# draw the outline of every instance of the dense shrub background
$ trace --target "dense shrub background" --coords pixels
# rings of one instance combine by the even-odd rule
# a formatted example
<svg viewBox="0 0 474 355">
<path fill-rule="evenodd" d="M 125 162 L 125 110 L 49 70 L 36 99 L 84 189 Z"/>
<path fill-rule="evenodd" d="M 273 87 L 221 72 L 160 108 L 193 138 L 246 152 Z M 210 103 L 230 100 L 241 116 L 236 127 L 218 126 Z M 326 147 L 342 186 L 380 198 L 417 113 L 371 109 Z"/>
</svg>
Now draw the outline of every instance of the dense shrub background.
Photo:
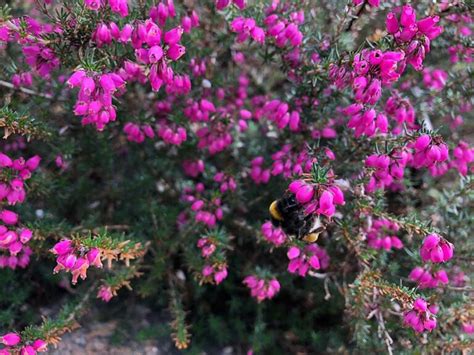
<svg viewBox="0 0 474 355">
<path fill-rule="evenodd" d="M 140 64 L 132 45 L 114 40 L 101 46 L 97 27 L 115 22 L 122 29 L 127 23 L 136 26 L 149 18 L 151 12 L 171 6 L 170 1 L 128 1 L 129 16 L 115 12 L 107 0 L 96 12 L 89 1 L 8 1 L 0 7 L 0 30 L 8 27 L 9 39 L 0 38 L 0 125 L 5 132 L 1 151 L 12 158 L 41 156 L 40 166 L 26 183 L 27 199 L 11 207 L 4 200 L 2 206 L 19 214 L 20 224 L 33 231 L 31 260 L 27 268 L 0 269 L 0 333 L 19 332 L 26 344 L 40 338 L 53 345 L 64 332 L 73 329 L 90 308 L 97 319 L 117 319 L 123 327 L 117 341 L 156 339 L 171 335 L 177 347 L 191 354 L 233 346 L 237 353 L 321 353 L 352 352 L 434 353 L 472 351 L 473 303 L 469 274 L 472 269 L 472 132 L 472 5 L 462 1 L 411 2 L 419 20 L 428 16 L 439 16 L 443 32 L 431 41 L 431 49 L 418 68 L 408 63 L 398 79 L 382 87 L 382 97 L 369 105 L 388 117 L 388 133 L 355 135 L 343 110 L 355 102 L 353 85 L 339 85 L 332 71 L 336 65 L 351 72 L 355 56 L 364 50 L 407 51 L 409 41 L 401 43 L 385 30 L 386 15 L 407 3 L 402 1 L 303 1 L 274 1 L 275 10 L 268 10 L 271 2 L 249 0 L 244 10 L 238 1 L 220 10 L 225 1 L 176 1 L 176 16 L 159 25 L 163 33 L 179 25 L 184 17 L 196 12 L 200 22 L 180 39 L 186 53 L 177 60 L 167 59 L 175 75 L 189 76 L 191 87 L 182 94 L 171 94 L 180 86 L 173 82 L 156 91 L 151 90 L 150 64 Z M 268 207 L 300 175 L 273 173 L 268 182 L 260 184 L 252 169 L 252 159 L 263 156 L 263 168 L 275 169 L 275 155 L 286 143 L 312 161 L 327 183 L 342 187 L 346 202 L 331 219 L 322 216 L 326 228 L 316 243 L 330 255 L 329 267 L 303 277 L 287 272 L 289 247 L 306 245 L 289 237 L 283 246 L 276 246 L 263 237 L 261 227 L 269 218 Z M 70 88 L 66 82 L 80 68 L 97 75 L 117 72 L 125 78 L 124 88 L 113 94 L 118 119 L 101 127 L 81 124 L 81 117 L 74 114 L 79 88 Z M 363 164 L 370 154 L 388 154 L 399 149 L 413 150 L 414 143 L 424 133 L 448 145 L 450 160 L 421 167 L 408 164 L 400 181 L 372 191 L 366 187 L 374 171 Z M 83 252 L 98 247 L 105 265 L 108 253 L 131 254 L 130 264 L 114 259 L 112 268 L 88 268 L 87 278 L 72 286 L 69 272 L 53 273 L 56 257 L 50 250 L 58 241 L 71 238 Z M 416 266 L 433 264 L 422 262 L 419 251 L 426 236 L 434 232 L 455 245 L 454 258 L 432 270 L 445 269 L 450 282 L 424 289 L 408 277 Z M 204 183 L 206 199 L 222 198 L 223 219 L 207 226 L 198 220 L 183 196 L 199 183 Z M 419 334 L 404 324 L 404 317 L 419 296 L 439 306 L 436 329 Z M 387 250 L 370 248 L 366 237 L 374 220 L 385 218 L 397 224 L 404 248 Z M 277 46 L 264 22 L 272 11 L 287 23 L 295 23 L 302 36 L 302 44 Z M 161 126 L 164 122 L 174 130 L 183 127 L 188 138 L 177 145 L 157 135 L 135 143 L 140 134 L 127 132 L 126 124 Z M 248 274 L 279 281 L 281 289 L 272 299 L 258 302 L 242 282 Z M 26 60 L 26 46 L 43 41 L 59 62 L 46 74 Z M 275 112 L 257 114 L 272 98 L 286 102 L 301 120 L 297 128 L 280 127 Z M 267 36 L 238 43 L 234 20 L 240 16 L 254 19 Z M 207 145 L 199 146 L 199 128 L 231 134 L 232 142 L 214 155 Z M 207 120 L 191 119 L 184 109 L 203 98 L 213 103 L 216 109 Z M 145 330 L 134 327 L 135 315 L 126 311 L 138 303 L 152 310 L 154 324 Z M 398 95 L 405 99 L 403 106 L 414 111 L 414 123 L 389 113 L 385 103 Z M 218 237 L 219 245 L 210 259 L 203 258 L 196 244 L 202 236 Z M 204 265 L 225 265 L 229 275 L 220 284 L 202 275 Z M 222 193 L 213 176 L 221 171 L 236 180 L 237 189 Z M 123 75 L 124 61 L 139 62 L 145 77 Z M 95 297 L 101 284 L 119 290 L 108 304 Z M 193 176 L 185 173 L 183 162 L 202 160 L 206 169 Z M 34 30 L 31 20 L 60 27 L 61 31 Z M 462 160 L 453 153 L 460 141 L 466 141 L 467 153 Z M 427 80 L 435 68 L 446 74 L 444 80 Z M 197 73 L 192 60 L 206 63 L 203 72 Z M 242 127 L 241 109 L 253 114 Z M 32 83 L 19 78 L 23 73 L 32 73 Z M 1 169 L 1 181 L 10 181 L 6 169 Z M 301 24 L 290 14 L 304 12 Z M 334 161 L 324 148 L 335 154 Z"/>
</svg>

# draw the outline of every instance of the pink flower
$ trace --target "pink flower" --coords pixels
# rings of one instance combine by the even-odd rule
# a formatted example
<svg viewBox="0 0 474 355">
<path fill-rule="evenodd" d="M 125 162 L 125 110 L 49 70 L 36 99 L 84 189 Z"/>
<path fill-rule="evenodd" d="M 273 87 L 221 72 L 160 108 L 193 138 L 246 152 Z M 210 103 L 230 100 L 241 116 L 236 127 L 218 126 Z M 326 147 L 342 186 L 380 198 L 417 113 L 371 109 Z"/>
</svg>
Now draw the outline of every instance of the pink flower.
<svg viewBox="0 0 474 355">
<path fill-rule="evenodd" d="M 254 19 L 241 17 L 236 17 L 232 22 L 230 26 L 231 30 L 237 34 L 237 42 L 243 42 L 250 37 L 254 39 L 257 43 L 263 43 L 265 39 L 265 32 L 261 28 L 257 26 Z"/>
<path fill-rule="evenodd" d="M 307 184 L 305 184 L 300 187 L 296 193 L 296 198 L 299 203 L 304 204 L 312 200 L 312 199 L 314 195 L 314 191 L 313 187 Z"/>
<path fill-rule="evenodd" d="M 462 326 L 462 331 L 466 333 L 467 334 L 474 334 L 474 323 L 472 322 L 468 323 L 463 323 Z"/>
<path fill-rule="evenodd" d="M 55 244 L 51 251 L 55 254 L 58 255 L 64 255 L 72 252 L 73 248 L 73 242 L 70 240 L 63 240 Z"/>
<path fill-rule="evenodd" d="M 217 0 L 216 2 L 216 6 L 217 10 L 221 10 L 225 8 L 230 4 L 231 0 Z"/>
<path fill-rule="evenodd" d="M 202 249 L 201 250 L 202 257 L 207 258 L 211 256 L 215 251 L 217 247 L 215 243 L 208 238 L 200 238 L 197 243 L 198 248 Z"/>
<path fill-rule="evenodd" d="M 297 247 L 293 246 L 288 250 L 287 255 L 290 260 L 292 260 L 296 258 L 300 255 L 300 249 Z"/>
<path fill-rule="evenodd" d="M 8 333 L 0 337 L 0 341 L 5 345 L 10 347 L 15 346 L 20 343 L 21 339 L 19 335 L 16 333 Z"/>
<path fill-rule="evenodd" d="M 10 158 L 6 155 L 2 153 L 0 153 L 0 168 L 11 167 L 13 163 L 12 159 Z"/>
<path fill-rule="evenodd" d="M 286 235 L 282 229 L 278 227 L 278 228 L 274 227 L 272 223 L 268 221 L 262 225 L 261 230 L 262 233 L 266 240 L 272 243 L 276 246 L 280 246 L 281 245 L 285 242 L 287 238 Z"/>
<path fill-rule="evenodd" d="M 318 270 L 327 268 L 329 264 L 329 257 L 325 251 L 325 250 L 314 244 L 310 244 L 303 249 L 301 249 L 295 246 L 290 247 L 287 253 L 287 257 L 288 257 L 290 261 L 287 270 L 291 273 L 298 273 L 299 275 L 304 277 L 310 269 Z"/>
<path fill-rule="evenodd" d="M 167 31 L 164 35 L 164 42 L 171 46 L 180 42 L 182 34 L 183 34 L 183 30 L 181 27 L 177 27 Z"/>
<path fill-rule="evenodd" d="M 112 11 L 119 14 L 123 17 L 129 16 L 128 15 L 128 5 L 127 0 L 109 0 L 109 4 L 111 8 Z"/>
<path fill-rule="evenodd" d="M 319 213 L 324 215 L 328 217 L 332 217 L 333 216 L 335 212 L 334 197 L 332 193 L 328 191 L 324 191 L 321 196 L 319 200 L 319 207 L 317 211 Z"/>
<path fill-rule="evenodd" d="M 102 285 L 101 285 L 98 291 L 97 298 L 99 298 L 103 300 L 105 302 L 109 302 L 113 297 L 114 296 L 112 290 L 110 286 Z"/>
<path fill-rule="evenodd" d="M 274 297 L 278 293 L 280 289 L 280 284 L 277 279 L 273 279 L 269 280 L 261 279 L 254 275 L 250 275 L 245 278 L 243 282 L 251 291 L 251 296 L 257 299 L 258 302 L 261 302 L 266 299 L 270 299 Z"/>
<path fill-rule="evenodd" d="M 79 257 L 74 264 L 74 265 L 71 269 L 72 279 L 72 283 L 73 285 L 77 283 L 79 277 L 83 280 L 85 280 L 87 276 L 87 270 L 89 266 L 89 262 L 85 258 Z"/>
<path fill-rule="evenodd" d="M 433 89 L 437 91 L 441 91 L 444 87 L 446 85 L 446 81 L 448 77 L 448 73 L 443 70 L 439 69 L 424 69 L 423 72 L 423 81 L 425 85 L 426 86 Z"/>
<path fill-rule="evenodd" d="M 378 249 L 384 249 L 388 251 L 393 248 L 397 249 L 401 249 L 403 245 L 402 241 L 395 235 L 399 229 L 397 224 L 385 219 L 377 219 L 373 221 L 371 226 L 367 231 L 367 240 L 368 244 L 371 248 Z"/>
<path fill-rule="evenodd" d="M 20 351 L 20 355 L 36 355 L 36 351 L 33 346 L 29 345 L 25 345 L 27 346 L 22 347 Z"/>
<path fill-rule="evenodd" d="M 33 171 L 37 169 L 42 158 L 37 155 L 36 155 L 30 158 L 26 161 L 26 167 L 31 171 Z"/>
<path fill-rule="evenodd" d="M 420 333 L 425 330 L 432 331 L 436 326 L 436 319 L 434 315 L 437 313 L 437 307 L 433 305 L 429 305 L 424 299 L 418 297 L 413 304 L 412 310 L 408 311 L 404 314 L 404 323 L 409 326 L 413 328 L 416 332 Z"/>
<path fill-rule="evenodd" d="M 460 141 L 457 147 L 453 151 L 454 159 L 451 160 L 451 165 L 457 169 L 461 175 L 466 176 L 469 170 L 469 167 L 474 160 L 474 149 L 469 147 L 468 143 L 464 142 L 465 141 Z"/>
<path fill-rule="evenodd" d="M 84 2 L 86 6 L 88 9 L 96 11 L 100 9 L 101 5 L 101 0 L 84 0 Z"/>
<path fill-rule="evenodd" d="M 218 271 L 214 273 L 214 279 L 217 285 L 221 283 L 227 276 L 228 275 L 226 267 L 223 267 L 218 270 Z"/>
<path fill-rule="evenodd" d="M 184 55 L 186 51 L 184 46 L 177 44 L 172 44 L 168 49 L 167 53 L 167 57 L 174 61 L 178 60 L 178 59 Z"/>
<path fill-rule="evenodd" d="M 101 253 L 99 249 L 97 248 L 93 248 L 89 250 L 89 251 L 86 255 L 89 265 L 94 266 L 98 268 L 102 268 L 103 266 L 101 260 Z"/>
<path fill-rule="evenodd" d="M 32 343 L 34 349 L 38 352 L 43 352 L 47 351 L 47 349 L 48 343 L 45 341 L 41 339 L 38 339 L 34 341 L 33 344 Z"/>
<path fill-rule="evenodd" d="M 18 221 L 18 215 L 14 212 L 7 210 L 2 210 L 0 213 L 0 218 L 2 222 L 8 225 L 13 225 L 17 223 Z"/>
</svg>

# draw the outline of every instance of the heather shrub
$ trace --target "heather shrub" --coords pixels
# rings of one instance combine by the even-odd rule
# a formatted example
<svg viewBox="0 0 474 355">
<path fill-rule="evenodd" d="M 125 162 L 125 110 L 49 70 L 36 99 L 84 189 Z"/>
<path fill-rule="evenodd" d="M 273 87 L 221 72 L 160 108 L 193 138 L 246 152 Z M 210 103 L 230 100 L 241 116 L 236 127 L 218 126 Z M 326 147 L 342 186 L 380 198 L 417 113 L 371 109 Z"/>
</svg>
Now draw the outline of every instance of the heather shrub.
<svg viewBox="0 0 474 355">
<path fill-rule="evenodd" d="M 180 1 L 166 0 L 9 0 L 0 7 L 0 126 L 3 130 L 0 154 L 0 344 L 0 354 L 36 354 L 61 345 L 61 336 L 76 329 L 89 311 L 99 319 L 107 315 L 126 325 L 119 341 L 171 338 L 177 349 L 190 353 L 213 352 L 231 346 L 235 353 L 467 353 L 473 348 L 474 310 L 470 277 L 473 261 L 472 225 L 474 151 L 472 147 L 473 61 L 472 4 L 455 0 L 416 2 L 390 0 L 316 1 L 254 0 Z M 159 316 L 151 326 L 143 330 L 125 310 L 137 302 Z"/>
</svg>

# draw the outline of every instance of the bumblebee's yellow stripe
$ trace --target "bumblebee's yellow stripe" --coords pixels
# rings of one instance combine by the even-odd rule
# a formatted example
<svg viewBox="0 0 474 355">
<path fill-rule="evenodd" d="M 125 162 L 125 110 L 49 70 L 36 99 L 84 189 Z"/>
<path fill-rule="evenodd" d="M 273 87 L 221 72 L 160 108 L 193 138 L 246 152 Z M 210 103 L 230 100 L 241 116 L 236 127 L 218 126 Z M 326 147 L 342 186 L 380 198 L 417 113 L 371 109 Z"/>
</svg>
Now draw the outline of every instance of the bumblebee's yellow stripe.
<svg viewBox="0 0 474 355">
<path fill-rule="evenodd" d="M 319 233 L 311 233 L 307 235 L 302 239 L 308 243 L 313 243 L 317 241 L 319 236 Z"/>
<path fill-rule="evenodd" d="M 269 208 L 270 215 L 275 219 L 281 221 L 283 221 L 283 217 L 279 211 L 277 207 L 277 202 L 276 200 L 272 202 Z"/>
</svg>

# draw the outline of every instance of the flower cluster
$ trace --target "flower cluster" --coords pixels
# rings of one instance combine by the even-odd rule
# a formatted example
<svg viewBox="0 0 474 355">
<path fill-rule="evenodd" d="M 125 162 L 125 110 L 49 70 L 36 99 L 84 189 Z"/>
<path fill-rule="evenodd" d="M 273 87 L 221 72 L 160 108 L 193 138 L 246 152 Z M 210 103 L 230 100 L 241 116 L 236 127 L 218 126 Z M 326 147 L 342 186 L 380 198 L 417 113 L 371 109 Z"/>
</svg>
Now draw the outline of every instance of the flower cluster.
<svg viewBox="0 0 474 355">
<path fill-rule="evenodd" d="M 13 269 L 17 267 L 24 268 L 29 264 L 30 258 L 32 251 L 28 244 L 33 235 L 30 229 L 22 227 L 13 227 L 19 223 L 19 218 L 18 214 L 10 210 L 1 208 L 0 213 L 0 220 L 5 225 L 0 225 L 0 251 L 4 251 L 8 255 L 0 255 L 0 268 L 7 267 Z M 0 183 L 0 202 L 4 201 L 11 205 L 15 205 L 21 203 L 25 200 L 26 194 L 24 182 L 30 178 L 33 171 L 37 169 L 41 160 L 39 156 L 35 156 L 25 161 L 23 157 L 13 160 L 5 154 L 0 153 L 0 173 L 3 177 L 4 181 Z"/>
<path fill-rule="evenodd" d="M 118 25 L 114 22 L 110 22 L 109 24 L 102 23 L 98 25 L 92 36 L 98 47 L 111 44 L 113 40 L 119 43 L 127 43 L 131 41 L 133 29 L 134 29 L 132 25 L 128 24 L 124 25 L 121 30 Z"/>
<path fill-rule="evenodd" d="M 413 328 L 416 332 L 421 333 L 426 330 L 431 331 L 435 328 L 437 323 L 435 316 L 438 311 L 438 307 L 434 305 L 429 305 L 423 298 L 417 298 L 414 302 L 411 310 L 404 314 L 404 320 L 405 324 Z"/>
<path fill-rule="evenodd" d="M 398 91 L 393 90 L 391 96 L 387 100 L 384 108 L 386 113 L 388 117 L 396 122 L 396 126 L 393 128 L 392 133 L 397 135 L 402 133 L 404 125 L 408 130 L 413 130 L 419 128 L 415 122 L 415 111 L 409 99 L 400 95 Z"/>
<path fill-rule="evenodd" d="M 305 277 L 309 270 L 313 270 L 326 269 L 329 264 L 329 257 L 325 250 L 318 246 L 314 244 L 310 244 L 302 248 L 295 246 L 293 246 L 288 249 L 287 256 L 290 261 L 287 268 L 289 272 L 293 274 L 296 273 L 301 276 Z"/>
<path fill-rule="evenodd" d="M 352 86 L 354 93 L 354 97 L 357 102 L 364 104 L 374 105 L 380 99 L 382 91 L 382 85 L 389 85 L 398 80 L 400 76 L 400 65 L 404 58 L 404 53 L 400 51 L 390 51 L 384 52 L 377 49 L 375 50 L 365 50 L 355 56 L 352 66 L 353 75 Z"/>
<path fill-rule="evenodd" d="M 393 35 L 396 42 L 402 46 L 405 53 L 406 62 L 412 65 L 415 70 L 422 70 L 425 57 L 430 50 L 430 42 L 441 34 L 444 29 L 438 25 L 440 18 L 437 16 L 430 16 L 418 21 L 416 19 L 416 13 L 412 6 L 408 5 L 404 6 L 388 13 L 386 19 L 386 28 L 388 33 Z"/>
<path fill-rule="evenodd" d="M 421 289 L 426 288 L 436 288 L 440 286 L 440 285 L 444 285 L 448 284 L 449 280 L 448 275 L 445 270 L 441 269 L 435 271 L 426 269 L 418 266 L 411 271 L 409 275 L 410 280 L 416 282 Z"/>
<path fill-rule="evenodd" d="M 447 146 L 440 137 L 432 137 L 427 134 L 423 134 L 418 137 L 415 141 L 413 145 L 414 152 L 413 157 L 411 164 L 416 168 L 419 169 L 423 167 L 431 168 L 439 164 L 444 162 L 448 159 L 449 155 L 449 151 Z"/>
<path fill-rule="evenodd" d="M 193 160 L 187 160 L 183 161 L 182 166 L 183 170 L 186 175 L 190 177 L 195 178 L 205 171 L 205 165 L 203 160 L 199 159 L 200 160 L 191 161 Z"/>
<path fill-rule="evenodd" d="M 0 153 L 0 171 L 8 180 L 0 183 L 0 201 L 6 201 L 9 205 L 13 205 L 23 202 L 26 196 L 24 182 L 30 178 L 33 171 L 37 169 L 41 160 L 39 156 L 34 156 L 26 160 L 22 157 L 13 160 L 7 154 Z"/>
<path fill-rule="evenodd" d="M 451 160 L 451 165 L 458 170 L 461 175 L 466 176 L 470 168 L 472 168 L 472 162 L 474 162 L 474 148 L 469 147 L 468 143 L 464 141 L 460 141 L 458 145 L 453 149 L 453 153 L 454 159 Z"/>
<path fill-rule="evenodd" d="M 289 105 L 286 103 L 276 99 L 270 101 L 265 104 L 259 113 L 259 116 L 267 117 L 274 122 L 276 126 L 280 129 L 284 129 L 288 126 L 291 131 L 298 131 L 300 127 L 300 117 L 299 112 L 295 110 L 291 111 L 289 109 Z"/>
<path fill-rule="evenodd" d="M 212 197 L 210 200 L 204 199 L 205 187 L 203 183 L 197 183 L 194 188 L 185 188 L 183 196 L 183 200 L 191 205 L 191 209 L 194 213 L 194 218 L 196 222 L 201 223 L 205 225 L 210 228 L 216 227 L 218 221 L 222 220 L 223 216 L 222 202 L 220 198 L 216 197 Z"/>
<path fill-rule="evenodd" d="M 198 143 L 197 147 L 200 149 L 207 149 L 210 155 L 214 155 L 221 152 L 233 143 L 233 138 L 230 132 L 231 125 L 227 125 L 223 122 L 219 120 L 213 120 L 209 125 L 201 128 L 195 133 L 198 138 Z"/>
<path fill-rule="evenodd" d="M 305 17 L 303 11 L 293 12 L 290 16 L 290 20 L 279 16 L 275 13 L 271 13 L 271 6 L 267 11 L 267 16 L 264 21 L 264 22 L 267 27 L 267 34 L 274 39 L 276 47 L 284 47 L 288 45 L 292 47 L 297 47 L 301 45 L 304 37 L 298 26 L 304 22 Z"/>
<path fill-rule="evenodd" d="M 348 127 L 354 129 L 356 138 L 362 135 L 369 137 L 373 136 L 377 132 L 384 133 L 388 133 L 388 122 L 385 115 L 376 112 L 374 108 L 367 106 L 376 104 L 382 96 L 382 86 L 389 86 L 398 80 L 403 70 L 404 53 L 401 51 L 384 51 L 378 50 L 364 50 L 355 56 L 351 68 L 340 67 L 336 65 L 330 67 L 330 77 L 338 88 L 342 88 L 348 85 L 351 85 L 356 103 L 353 104 L 344 109 L 344 113 L 350 117 Z"/>
<path fill-rule="evenodd" d="M 8 333 L 0 337 L 0 343 L 5 344 L 6 348 L 0 350 L 0 354 L 3 355 L 17 354 L 24 355 L 34 355 L 40 352 L 47 352 L 47 342 L 41 339 L 36 339 L 35 341 L 22 344 L 21 336 L 16 333 Z"/>
<path fill-rule="evenodd" d="M 245 42 L 249 38 L 251 38 L 258 43 L 263 44 L 265 41 L 265 31 L 260 27 L 256 25 L 256 21 L 253 18 L 237 17 L 232 22 L 230 25 L 231 30 L 237 34 L 237 42 Z"/>
<path fill-rule="evenodd" d="M 271 175 L 271 171 L 269 168 L 265 168 L 263 167 L 264 159 L 262 156 L 258 156 L 251 161 L 251 167 L 250 174 L 249 174 L 251 178 L 255 184 L 265 184 L 269 182 Z"/>
<path fill-rule="evenodd" d="M 21 43 L 25 63 L 33 70 L 31 72 L 42 78 L 50 78 L 52 71 L 60 66 L 60 61 L 52 49 L 48 47 L 42 36 L 46 36 L 58 29 L 54 26 L 49 24 L 43 25 L 31 17 L 27 16 L 23 18 L 13 18 L 5 24 L 0 24 L 0 49 L 4 48 L 4 43 L 12 42 L 17 43 Z M 30 80 L 28 72 L 24 76 L 20 74 L 20 78 L 28 84 Z"/>
<path fill-rule="evenodd" d="M 432 89 L 436 91 L 441 91 L 444 87 L 446 85 L 446 81 L 448 77 L 448 76 L 447 72 L 441 69 L 424 68 L 423 73 L 423 82 L 425 86 Z"/>
<path fill-rule="evenodd" d="M 391 186 L 395 181 L 403 179 L 404 174 L 404 170 L 411 156 L 404 150 L 401 151 L 395 150 L 390 155 L 380 154 L 373 154 L 366 158 L 365 163 L 365 167 L 372 169 L 369 181 L 366 186 L 367 192 L 373 192 L 379 189 L 384 189 Z"/>
<path fill-rule="evenodd" d="M 72 283 L 76 284 L 79 277 L 83 280 L 87 278 L 87 271 L 90 266 L 93 266 L 98 268 L 102 268 L 101 255 L 100 249 L 96 248 L 85 248 L 82 246 L 77 246 L 75 242 L 69 239 L 65 239 L 55 244 L 55 245 L 50 251 L 57 256 L 56 260 L 57 264 L 53 271 L 56 273 L 63 270 L 72 274 Z"/>
<path fill-rule="evenodd" d="M 201 99 L 200 101 L 196 101 L 190 100 L 187 101 L 188 105 L 183 112 L 186 117 L 192 122 L 208 122 L 212 114 L 216 112 L 216 108 L 214 104 L 210 101 L 206 99 Z"/>
<path fill-rule="evenodd" d="M 25 62 L 38 73 L 39 76 L 44 77 L 49 77 L 52 71 L 58 67 L 60 63 L 59 60 L 51 49 L 42 44 L 33 44 L 29 46 L 24 46 L 22 49 L 25 56 Z"/>
<path fill-rule="evenodd" d="M 283 177 L 287 179 L 295 175 L 301 175 L 304 173 L 309 173 L 313 165 L 316 161 L 316 159 L 310 156 L 307 150 L 305 149 L 298 150 L 290 144 L 285 144 L 280 150 L 271 155 L 273 162 L 271 171 L 271 175 L 276 176 L 282 175 Z"/>
<path fill-rule="evenodd" d="M 192 58 L 190 61 L 189 66 L 194 77 L 197 77 L 204 76 L 206 72 L 206 62 L 203 58 L 203 60 L 201 60 L 197 58 Z"/>
<path fill-rule="evenodd" d="M 280 284 L 277 279 L 274 278 L 269 280 L 264 279 L 260 279 L 257 275 L 250 275 L 245 278 L 243 282 L 251 291 L 251 296 L 257 299 L 258 302 L 262 302 L 266 299 L 271 299 L 279 292 L 280 288 Z"/>
<path fill-rule="evenodd" d="M 376 132 L 383 133 L 388 133 L 388 123 L 387 118 L 384 114 L 380 113 L 378 114 L 373 108 L 367 109 L 361 104 L 353 104 L 344 109 L 345 114 L 350 117 L 348 124 L 348 128 L 354 129 L 354 133 L 355 137 L 359 137 L 363 135 L 368 137 L 372 137 Z"/>
<path fill-rule="evenodd" d="M 443 238 L 437 234 L 433 233 L 426 236 L 423 242 L 422 246 L 420 250 L 420 255 L 423 261 L 426 262 L 431 260 L 434 263 L 440 263 L 449 261 L 453 256 L 454 252 L 454 248 L 453 244 L 447 241 Z"/>
<path fill-rule="evenodd" d="M 463 44 L 457 44 L 459 45 L 450 46 L 448 49 L 449 54 L 451 63 L 455 64 L 456 63 L 460 62 L 471 63 L 473 62 L 474 54 L 474 49 L 466 46 L 461 45 Z"/>
<path fill-rule="evenodd" d="M 283 230 L 279 227 L 274 227 L 272 223 L 269 220 L 262 225 L 261 230 L 262 234 L 267 241 L 277 246 L 284 244 L 287 239 L 287 237 Z"/>
<path fill-rule="evenodd" d="M 128 16 L 128 12 L 129 13 L 127 0 L 108 0 L 108 5 L 109 3 L 110 8 L 114 13 L 118 13 L 120 16 L 124 17 Z M 88 9 L 95 11 L 98 11 L 101 7 L 105 6 L 106 0 L 84 0 L 84 3 Z"/>
<path fill-rule="evenodd" d="M 373 221 L 371 226 L 366 235 L 368 246 L 375 249 L 384 249 L 388 251 L 393 248 L 400 249 L 404 246 L 402 242 L 396 235 L 399 229 L 399 225 L 394 222 L 390 221 L 386 219 L 377 219 Z"/>
<path fill-rule="evenodd" d="M 207 237 L 203 237 L 198 240 L 197 245 L 200 250 L 201 248 L 201 253 L 202 257 L 207 258 L 213 254 L 216 250 L 217 247 L 215 243 L 212 239 L 212 238 Z"/>
<path fill-rule="evenodd" d="M 176 27 L 164 33 L 152 19 L 148 19 L 144 23 L 137 25 L 132 34 L 132 45 L 135 50 L 135 54 L 137 62 L 144 65 L 149 66 L 149 73 L 148 77 L 153 91 L 159 91 L 163 84 L 174 87 L 177 83 L 174 79 L 174 70 L 169 65 L 169 61 L 173 62 L 179 60 L 185 53 L 185 47 L 179 43 L 184 32 L 182 27 Z M 183 86 L 182 78 L 179 86 Z"/>
<path fill-rule="evenodd" d="M 12 84 L 16 87 L 21 87 L 19 86 L 27 87 L 32 86 L 33 82 L 33 78 L 31 72 L 23 72 L 25 73 L 15 74 L 13 75 L 11 81 L 12 79 Z"/>
<path fill-rule="evenodd" d="M 316 185 L 304 180 L 296 180 L 289 184 L 288 190 L 294 194 L 298 202 L 303 205 L 307 214 L 311 214 L 314 213 L 318 215 L 323 215 L 330 218 L 336 213 L 336 205 L 344 205 L 345 201 L 343 193 L 337 185 L 333 184 L 316 184 Z"/>
<path fill-rule="evenodd" d="M 226 175 L 224 172 L 217 172 L 214 176 L 213 180 L 221 185 L 219 188 L 222 194 L 228 191 L 235 191 L 237 187 L 236 181 L 235 181 L 234 177 Z"/>
<path fill-rule="evenodd" d="M 215 282 L 216 285 L 220 284 L 225 278 L 226 280 L 228 273 L 227 268 L 228 267 L 224 264 L 216 265 L 205 265 L 201 272 L 205 282 Z"/>
<path fill-rule="evenodd" d="M 160 120 L 156 126 L 157 135 L 166 143 L 179 146 L 180 145 L 187 140 L 187 133 L 186 129 L 176 124 L 168 122 L 167 120 Z"/>
<path fill-rule="evenodd" d="M 138 143 L 141 143 L 145 141 L 145 138 L 149 138 L 151 139 L 155 137 L 155 133 L 153 129 L 150 125 L 146 124 L 141 126 L 131 122 L 129 122 L 124 125 L 123 131 L 127 136 L 127 140 Z"/>
<path fill-rule="evenodd" d="M 116 120 L 116 111 L 112 103 L 113 96 L 120 93 L 125 88 L 125 81 L 117 74 L 113 73 L 105 74 L 101 74 L 90 72 L 81 69 L 74 72 L 67 82 L 71 88 L 80 88 L 74 110 L 74 114 L 78 116 L 82 116 L 82 124 L 85 125 L 91 124 L 95 125 L 98 130 L 103 130 L 108 123 Z"/>
</svg>

